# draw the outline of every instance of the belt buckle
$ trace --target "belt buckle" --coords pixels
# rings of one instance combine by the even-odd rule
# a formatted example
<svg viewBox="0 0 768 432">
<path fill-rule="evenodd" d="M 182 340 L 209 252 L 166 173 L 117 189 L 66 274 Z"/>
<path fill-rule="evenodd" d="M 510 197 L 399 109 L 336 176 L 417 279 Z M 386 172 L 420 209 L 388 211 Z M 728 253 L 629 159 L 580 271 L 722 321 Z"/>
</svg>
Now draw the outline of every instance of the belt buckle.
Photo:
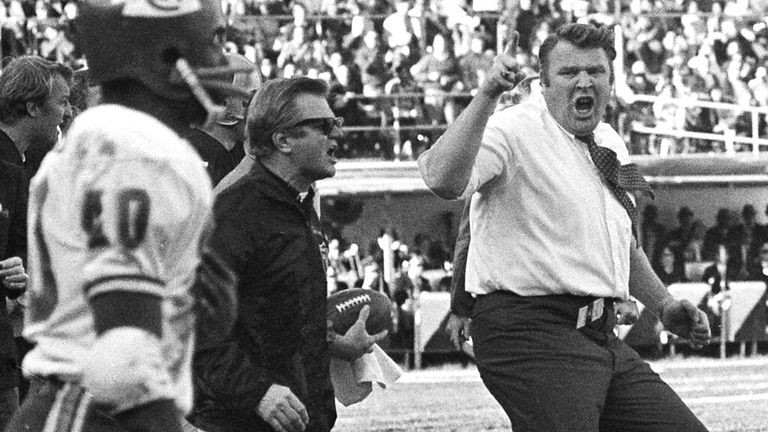
<svg viewBox="0 0 768 432">
<path fill-rule="evenodd" d="M 605 303 L 604 302 L 604 298 L 598 298 L 592 302 L 587 305 L 580 308 L 579 311 L 576 325 L 576 329 L 579 329 L 583 327 L 588 324 L 588 320 L 590 322 L 596 321 L 603 316 Z"/>
</svg>

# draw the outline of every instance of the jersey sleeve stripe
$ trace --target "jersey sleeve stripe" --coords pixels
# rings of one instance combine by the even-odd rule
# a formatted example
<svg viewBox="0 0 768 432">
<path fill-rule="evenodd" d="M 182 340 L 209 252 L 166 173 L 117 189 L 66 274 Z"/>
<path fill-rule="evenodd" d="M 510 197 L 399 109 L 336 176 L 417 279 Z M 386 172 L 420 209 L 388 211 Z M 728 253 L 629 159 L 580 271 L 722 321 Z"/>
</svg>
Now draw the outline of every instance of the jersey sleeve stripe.
<svg viewBox="0 0 768 432">
<path fill-rule="evenodd" d="M 130 274 L 116 275 L 112 275 L 96 279 L 86 284 L 84 288 L 87 296 L 91 297 L 108 292 L 119 291 L 137 293 L 142 293 L 151 295 L 162 296 L 165 284 L 162 280 L 142 275 Z"/>
</svg>

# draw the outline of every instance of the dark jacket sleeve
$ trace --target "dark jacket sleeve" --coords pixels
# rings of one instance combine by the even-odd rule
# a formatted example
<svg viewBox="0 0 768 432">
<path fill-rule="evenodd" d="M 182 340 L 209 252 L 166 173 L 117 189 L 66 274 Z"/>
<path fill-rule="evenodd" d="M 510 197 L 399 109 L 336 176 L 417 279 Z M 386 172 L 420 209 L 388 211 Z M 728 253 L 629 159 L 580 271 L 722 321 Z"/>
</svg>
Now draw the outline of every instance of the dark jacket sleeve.
<svg viewBox="0 0 768 432">
<path fill-rule="evenodd" d="M 193 368 L 196 384 L 202 392 L 213 398 L 230 410 L 238 412 L 254 412 L 269 388 L 275 382 L 269 379 L 264 368 L 252 363 L 234 340 L 228 340 L 215 345 L 198 347 L 195 353 Z"/>
<path fill-rule="evenodd" d="M 470 208 L 471 199 L 467 199 L 462 213 L 458 231 L 458 235 L 454 252 L 453 273 L 451 287 L 451 312 L 457 315 L 465 317 L 470 317 L 474 306 L 475 300 L 473 296 L 465 291 L 465 277 L 467 258 L 470 240 L 469 212 Z"/>
<path fill-rule="evenodd" d="M 241 412 L 253 412 L 271 385 L 276 383 L 269 379 L 263 364 L 255 364 L 254 360 L 242 348 L 233 334 L 224 341 L 200 340 L 197 345 L 194 358 L 194 366 L 195 382 L 201 391 L 230 409 Z M 237 196 L 224 194 L 217 199 L 214 207 L 215 223 L 213 232 L 208 241 L 208 251 L 223 260 L 241 281 L 251 257 L 255 253 L 252 232 L 254 225 L 254 220 L 246 201 L 239 200 Z M 244 313 L 241 308 L 237 313 Z"/>
<path fill-rule="evenodd" d="M 26 266 L 27 260 L 27 202 L 29 194 L 29 184 L 26 174 L 20 168 L 17 172 L 18 181 L 16 182 L 17 188 L 12 210 L 10 208 L 11 216 L 11 224 L 8 236 L 8 242 L 7 257 L 17 256 L 21 258 Z"/>
</svg>

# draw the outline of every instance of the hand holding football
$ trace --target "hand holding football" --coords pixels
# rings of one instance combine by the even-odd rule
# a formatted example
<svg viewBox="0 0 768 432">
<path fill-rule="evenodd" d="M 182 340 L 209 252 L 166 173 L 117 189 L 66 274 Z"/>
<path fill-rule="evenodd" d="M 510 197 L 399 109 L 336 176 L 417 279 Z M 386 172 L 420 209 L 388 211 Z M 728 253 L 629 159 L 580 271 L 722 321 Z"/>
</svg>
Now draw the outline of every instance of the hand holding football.
<svg viewBox="0 0 768 432">
<path fill-rule="evenodd" d="M 390 328 L 392 323 L 391 314 L 391 300 L 385 295 L 375 290 L 355 288 L 341 291 L 328 297 L 327 302 L 327 320 L 331 321 L 335 332 L 343 335 L 355 323 L 362 308 L 367 304 L 370 308 L 370 313 L 366 323 L 366 333 L 373 335 Z"/>
</svg>

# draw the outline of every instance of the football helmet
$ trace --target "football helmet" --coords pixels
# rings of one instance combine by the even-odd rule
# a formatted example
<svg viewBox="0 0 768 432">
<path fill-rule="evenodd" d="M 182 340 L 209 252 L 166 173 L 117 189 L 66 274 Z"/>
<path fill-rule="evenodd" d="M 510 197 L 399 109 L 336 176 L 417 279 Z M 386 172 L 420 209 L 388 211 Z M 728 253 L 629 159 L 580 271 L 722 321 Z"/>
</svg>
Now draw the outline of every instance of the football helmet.
<svg viewBox="0 0 768 432">
<path fill-rule="evenodd" d="M 250 66 L 255 68 L 249 72 L 235 74 L 232 81 L 233 85 L 249 92 L 249 97 L 231 96 L 227 97 L 226 102 L 226 107 L 222 116 L 217 122 L 221 125 L 226 126 L 233 126 L 244 121 L 250 96 L 256 92 L 262 83 L 260 72 L 249 60 L 240 54 L 232 53 L 226 53 L 225 55 L 230 66 L 244 69 Z"/>
<path fill-rule="evenodd" d="M 222 51 L 222 41 L 225 31 L 220 0 L 84 0 L 81 5 L 76 24 L 77 43 L 82 46 L 93 81 L 100 83 L 113 80 L 129 78 L 140 81 L 154 93 L 171 100 L 186 100 L 193 94 L 210 113 L 215 106 L 209 95 L 213 90 L 218 102 L 228 95 L 249 95 L 246 90 L 235 87 L 232 83 L 233 73 L 242 72 L 242 65 L 238 68 L 229 65 Z"/>
</svg>

